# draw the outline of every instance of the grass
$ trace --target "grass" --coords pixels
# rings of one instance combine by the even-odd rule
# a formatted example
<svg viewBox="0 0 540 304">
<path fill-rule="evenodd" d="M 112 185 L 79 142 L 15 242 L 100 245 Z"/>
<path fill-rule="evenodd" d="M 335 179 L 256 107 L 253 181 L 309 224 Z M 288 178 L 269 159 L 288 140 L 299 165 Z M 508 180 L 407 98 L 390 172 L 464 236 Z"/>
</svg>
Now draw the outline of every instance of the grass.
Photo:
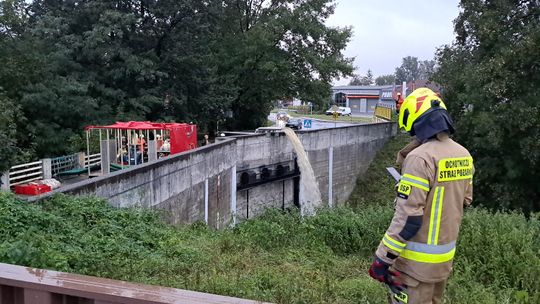
<svg viewBox="0 0 540 304">
<path fill-rule="evenodd" d="M 400 133 L 387 143 L 384 148 L 379 151 L 365 174 L 358 178 L 355 190 L 352 194 L 349 201 L 349 206 L 355 209 L 373 205 L 382 206 L 389 206 L 393 201 L 395 197 L 395 189 L 394 191 L 395 182 L 389 176 L 385 167 L 395 166 L 396 157 L 399 150 L 411 141 L 411 137 L 406 134 Z"/>
<path fill-rule="evenodd" d="M 303 219 L 294 211 L 286 213 L 271 209 L 260 218 L 244 222 L 232 229 L 214 231 L 199 223 L 187 226 L 175 227 L 162 223 L 156 211 L 132 209 L 114 209 L 101 200 L 93 198 L 76 198 L 62 195 L 56 196 L 42 204 L 27 204 L 8 194 L 0 193 L 0 230 L 3 240 L 0 244 L 0 261 L 9 263 L 187 289 L 280 303 L 386 303 L 386 289 L 366 275 L 373 253 L 392 216 L 393 183 L 381 168 L 393 163 L 396 151 L 409 139 L 404 136 L 398 136 L 387 144 L 370 168 L 367 175 L 358 181 L 358 187 L 350 202 L 351 208 L 322 209 L 317 216 Z M 472 208 L 465 212 L 453 274 L 448 284 L 444 303 L 540 303 L 540 219 L 537 214 L 527 218 L 520 213 L 493 212 Z"/>
</svg>

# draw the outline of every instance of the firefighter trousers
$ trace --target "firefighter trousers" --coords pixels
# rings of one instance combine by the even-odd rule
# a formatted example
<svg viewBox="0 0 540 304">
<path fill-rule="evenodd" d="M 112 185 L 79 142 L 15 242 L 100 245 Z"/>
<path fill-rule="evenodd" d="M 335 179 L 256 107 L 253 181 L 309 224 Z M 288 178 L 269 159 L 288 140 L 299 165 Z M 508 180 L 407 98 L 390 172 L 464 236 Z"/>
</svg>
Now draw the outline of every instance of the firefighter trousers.
<svg viewBox="0 0 540 304">
<path fill-rule="evenodd" d="M 402 273 L 398 280 L 407 286 L 406 290 L 404 292 L 406 296 L 403 295 L 396 297 L 391 292 L 389 303 L 394 304 L 438 304 L 442 303 L 443 295 L 447 280 L 442 281 L 438 282 L 432 283 L 421 282 L 403 273 Z M 399 297 L 402 300 L 398 300 Z"/>
</svg>

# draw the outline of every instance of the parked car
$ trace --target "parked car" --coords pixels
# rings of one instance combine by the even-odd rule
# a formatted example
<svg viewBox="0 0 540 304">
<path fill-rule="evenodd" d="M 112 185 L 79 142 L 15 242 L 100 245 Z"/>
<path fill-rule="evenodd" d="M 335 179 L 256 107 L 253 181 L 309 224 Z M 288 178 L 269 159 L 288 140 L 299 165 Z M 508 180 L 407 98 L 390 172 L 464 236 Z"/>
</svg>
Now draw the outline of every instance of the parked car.
<svg viewBox="0 0 540 304">
<path fill-rule="evenodd" d="M 303 125 L 303 120 L 299 118 L 290 118 L 288 122 L 286 123 L 286 127 L 288 127 L 292 129 L 298 130 L 302 129 Z"/>
<path fill-rule="evenodd" d="M 340 116 L 350 116 L 351 114 L 351 108 L 349 107 L 338 107 L 337 111 Z M 327 116 L 328 115 L 332 115 L 333 113 L 333 108 L 331 108 L 325 112 Z"/>
</svg>

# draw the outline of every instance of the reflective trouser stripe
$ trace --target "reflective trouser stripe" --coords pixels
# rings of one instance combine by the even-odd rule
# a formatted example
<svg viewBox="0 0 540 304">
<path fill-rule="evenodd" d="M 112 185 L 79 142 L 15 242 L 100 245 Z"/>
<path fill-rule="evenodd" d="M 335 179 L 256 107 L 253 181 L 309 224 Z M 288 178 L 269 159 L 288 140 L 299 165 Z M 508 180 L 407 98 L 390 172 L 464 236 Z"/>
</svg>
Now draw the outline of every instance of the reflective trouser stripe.
<svg viewBox="0 0 540 304">
<path fill-rule="evenodd" d="M 410 185 L 421 189 L 425 191 L 429 191 L 429 181 L 425 179 L 412 175 L 408 174 L 404 174 L 400 179 L 400 181 Z"/>
<path fill-rule="evenodd" d="M 400 257 L 410 260 L 419 262 L 428 263 L 443 263 L 452 260 L 455 254 L 455 242 L 443 245 L 430 245 L 419 243 L 409 242 L 404 250 L 401 252 Z"/>
<path fill-rule="evenodd" d="M 430 244 L 437 245 L 438 243 L 438 239 L 440 227 L 441 218 L 443 205 L 444 191 L 444 187 L 436 187 L 435 190 L 435 195 L 434 195 L 431 207 L 431 212 L 429 229 L 428 236 L 427 244 L 432 245 Z"/>
<path fill-rule="evenodd" d="M 382 241 L 385 243 L 383 244 L 399 253 L 405 248 L 406 244 L 400 242 L 392 238 L 387 234 L 385 234 Z"/>
</svg>

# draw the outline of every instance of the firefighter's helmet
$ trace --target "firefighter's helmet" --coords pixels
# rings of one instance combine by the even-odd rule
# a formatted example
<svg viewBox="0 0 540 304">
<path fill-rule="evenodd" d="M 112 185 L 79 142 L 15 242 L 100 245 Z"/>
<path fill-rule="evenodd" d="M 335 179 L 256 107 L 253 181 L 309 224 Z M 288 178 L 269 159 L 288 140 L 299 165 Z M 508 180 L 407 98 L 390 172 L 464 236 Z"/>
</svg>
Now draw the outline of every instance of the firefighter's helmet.
<svg viewBox="0 0 540 304">
<path fill-rule="evenodd" d="M 404 129 L 409 133 L 412 129 L 414 124 L 421 116 L 430 112 L 435 109 L 442 109 L 446 110 L 446 106 L 440 97 L 430 89 L 426 88 L 419 88 L 414 91 L 408 96 L 405 99 L 401 105 L 399 112 L 399 127 Z"/>
</svg>

